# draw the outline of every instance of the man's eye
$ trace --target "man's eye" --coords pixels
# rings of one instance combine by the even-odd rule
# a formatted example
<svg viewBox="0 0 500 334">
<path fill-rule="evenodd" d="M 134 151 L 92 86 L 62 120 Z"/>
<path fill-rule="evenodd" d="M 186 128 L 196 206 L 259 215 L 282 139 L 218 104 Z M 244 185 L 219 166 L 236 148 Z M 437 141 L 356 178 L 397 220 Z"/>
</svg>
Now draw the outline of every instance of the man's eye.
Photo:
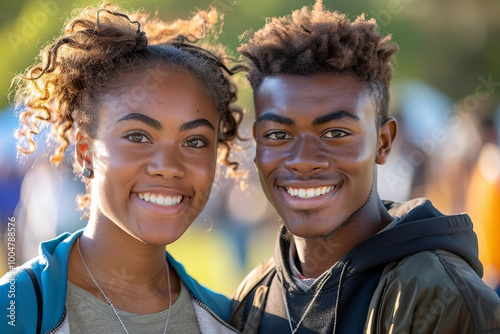
<svg viewBox="0 0 500 334">
<path fill-rule="evenodd" d="M 276 131 L 278 132 L 273 132 L 269 134 L 266 135 L 267 138 L 274 140 L 280 140 L 289 139 L 291 138 L 286 132 Z"/>
<path fill-rule="evenodd" d="M 127 136 L 128 140 L 129 140 L 136 143 L 151 143 L 151 142 L 148 137 L 142 134 L 136 133 Z"/>
<path fill-rule="evenodd" d="M 344 131 L 340 130 L 329 130 L 331 131 L 327 131 L 323 136 L 323 137 L 328 138 L 338 138 L 346 136 L 348 134 Z"/>
</svg>

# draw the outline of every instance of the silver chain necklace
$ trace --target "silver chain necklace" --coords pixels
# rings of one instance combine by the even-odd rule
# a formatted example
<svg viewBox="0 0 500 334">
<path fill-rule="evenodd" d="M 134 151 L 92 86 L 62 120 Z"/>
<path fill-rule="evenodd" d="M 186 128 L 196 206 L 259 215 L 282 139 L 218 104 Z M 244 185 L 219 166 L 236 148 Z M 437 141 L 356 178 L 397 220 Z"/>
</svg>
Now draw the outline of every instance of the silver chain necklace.
<svg viewBox="0 0 500 334">
<path fill-rule="evenodd" d="M 125 326 L 116 309 L 113 304 L 100 287 L 95 279 L 91 273 L 86 263 L 83 258 L 80 248 L 80 237 L 77 240 L 77 247 L 80 257 L 85 268 L 98 290 L 99 290 L 107 302 L 111 307 L 123 328 L 126 333 L 129 334 L 129 333 Z M 170 314 L 171 306 L 172 306 L 171 299 L 171 290 L 169 270 L 168 261 L 166 264 L 167 271 L 168 289 L 169 303 L 169 307 L 167 313 L 166 321 L 163 333 L 164 334 L 168 331 L 167 330 Z"/>
<path fill-rule="evenodd" d="M 294 329 L 292 323 L 291 317 L 288 306 L 284 285 L 284 272 L 282 272 L 283 278 L 283 282 L 281 282 L 281 286 L 284 304 L 290 328 L 292 334 L 295 334 L 298 329 L 303 321 L 310 310 L 316 299 L 319 295 L 322 289 L 328 280 L 330 276 L 330 273 L 329 273 L 323 277 L 322 281 L 318 284 L 318 287 L 316 292 L 312 299 L 309 303 L 306 309 L 301 318 Z"/>
</svg>

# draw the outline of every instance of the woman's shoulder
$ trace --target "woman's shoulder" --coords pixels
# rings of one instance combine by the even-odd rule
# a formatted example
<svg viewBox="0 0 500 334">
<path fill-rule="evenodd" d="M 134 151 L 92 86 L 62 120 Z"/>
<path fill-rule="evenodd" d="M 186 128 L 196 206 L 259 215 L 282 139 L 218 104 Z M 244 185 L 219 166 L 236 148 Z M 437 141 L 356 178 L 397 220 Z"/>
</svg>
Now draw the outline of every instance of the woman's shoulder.
<svg viewBox="0 0 500 334">
<path fill-rule="evenodd" d="M 15 286 L 18 291 L 17 295 L 22 292 L 25 292 L 27 287 L 33 286 L 34 282 L 39 280 L 40 274 L 46 266 L 48 264 L 39 257 L 41 256 L 37 256 L 21 265 L 13 268 L 2 277 L 0 279 L 0 293 L 2 293 L 0 296 L 0 300 L 3 300 L 6 295 L 3 294 L 4 290 L 12 290 Z"/>
<path fill-rule="evenodd" d="M 43 317 L 57 323 L 64 310 L 69 253 L 74 242 L 82 231 L 78 231 L 72 234 L 64 233 L 55 238 L 41 243 L 38 256 L 18 267 L 14 268 L 3 276 L 0 280 L 0 317 L 9 321 L 0 322 L 0 332 L 21 333 L 36 332 L 38 310 L 43 309 L 43 305 L 52 305 L 52 310 L 44 310 Z"/>
<path fill-rule="evenodd" d="M 14 268 L 0 279 L 0 316 L 7 321 L 0 322 L 0 332 L 5 333 L 5 332 L 14 333 L 32 332 L 36 323 L 29 320 L 34 312 L 36 314 L 38 307 L 37 293 L 40 296 L 40 290 L 36 276 L 34 272 L 39 264 L 39 262 L 36 258 L 22 266 Z"/>
<path fill-rule="evenodd" d="M 183 282 L 190 292 L 191 296 L 201 304 L 208 308 L 219 317 L 226 322 L 229 318 L 231 307 L 231 300 L 222 294 L 216 292 L 201 284 L 187 273 L 183 265 L 175 259 L 167 252 L 166 256 L 169 263 L 175 270 Z"/>
<path fill-rule="evenodd" d="M 34 279 L 40 280 L 42 271 L 47 270 L 49 266 L 57 272 L 64 272 L 63 268 L 67 267 L 70 251 L 73 244 L 81 233 L 82 229 L 71 234 L 67 232 L 63 233 L 52 239 L 42 242 L 39 247 L 39 254 L 35 257 L 18 267 L 13 268 L 0 279 L 0 286 L 3 287 L 13 280 L 20 284 L 32 284 Z"/>
</svg>

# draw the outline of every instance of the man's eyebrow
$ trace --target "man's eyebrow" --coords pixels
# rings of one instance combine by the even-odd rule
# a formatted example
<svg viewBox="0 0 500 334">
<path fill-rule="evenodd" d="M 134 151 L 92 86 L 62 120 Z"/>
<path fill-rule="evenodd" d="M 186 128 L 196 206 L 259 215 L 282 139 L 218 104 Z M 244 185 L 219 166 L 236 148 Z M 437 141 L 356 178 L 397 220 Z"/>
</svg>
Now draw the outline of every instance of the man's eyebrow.
<svg viewBox="0 0 500 334">
<path fill-rule="evenodd" d="M 214 126 L 206 119 L 203 118 L 199 119 L 198 119 L 181 124 L 180 131 L 185 131 L 190 130 L 195 128 L 204 126 L 209 128 L 215 131 L 215 130 Z"/>
<path fill-rule="evenodd" d="M 255 123 L 258 124 L 265 121 L 269 121 L 281 124 L 282 125 L 292 126 L 296 123 L 291 119 L 287 117 L 279 115 L 272 113 L 265 113 L 257 118 Z"/>
<path fill-rule="evenodd" d="M 120 122 L 130 120 L 136 120 L 141 122 L 157 130 L 162 130 L 163 128 L 162 124 L 158 121 L 144 114 L 140 113 L 131 113 L 126 115 L 125 115 L 118 120 L 117 123 Z"/>
<path fill-rule="evenodd" d="M 351 113 L 344 110 L 340 110 L 338 111 L 332 112 L 314 119 L 312 123 L 313 126 L 318 126 L 323 124 L 334 120 L 338 120 L 344 118 L 349 118 L 354 120 L 359 121 L 359 117 Z"/>
</svg>

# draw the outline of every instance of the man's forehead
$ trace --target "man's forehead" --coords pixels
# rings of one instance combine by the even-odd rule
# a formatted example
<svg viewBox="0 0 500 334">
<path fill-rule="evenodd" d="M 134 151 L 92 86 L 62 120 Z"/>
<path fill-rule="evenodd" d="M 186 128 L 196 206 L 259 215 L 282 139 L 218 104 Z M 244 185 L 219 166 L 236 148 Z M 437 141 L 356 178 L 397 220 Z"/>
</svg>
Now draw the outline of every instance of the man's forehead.
<svg viewBox="0 0 500 334">
<path fill-rule="evenodd" d="M 367 104 L 371 101 L 374 102 L 374 97 L 370 94 L 369 85 L 352 75 L 348 75 L 325 73 L 320 73 L 311 75 L 278 75 L 265 77 L 255 95 L 255 105 L 257 115 L 267 111 L 273 110 L 277 112 L 292 113 L 301 109 L 303 116 L 305 111 L 313 112 L 313 110 L 324 112 L 330 112 L 338 110 L 347 110 L 353 112 L 359 107 L 361 107 L 360 103 Z"/>
<path fill-rule="evenodd" d="M 275 87 L 285 86 L 307 90 L 309 85 L 318 86 L 350 86 L 355 87 L 361 90 L 369 86 L 367 83 L 356 76 L 352 74 L 328 73 L 321 72 L 307 75 L 289 74 L 280 74 L 265 76 L 262 81 L 257 91 L 258 93 L 266 91 Z"/>
</svg>

